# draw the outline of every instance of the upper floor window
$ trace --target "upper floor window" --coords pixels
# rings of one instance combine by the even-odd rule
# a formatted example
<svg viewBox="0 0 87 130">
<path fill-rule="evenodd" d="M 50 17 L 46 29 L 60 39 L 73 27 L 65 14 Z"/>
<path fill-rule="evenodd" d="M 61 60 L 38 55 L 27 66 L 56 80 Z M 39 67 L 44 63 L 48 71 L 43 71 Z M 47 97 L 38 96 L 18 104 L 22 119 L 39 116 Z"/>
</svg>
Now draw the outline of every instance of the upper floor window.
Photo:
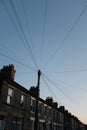
<svg viewBox="0 0 87 130">
<path fill-rule="evenodd" d="M 53 114 L 53 119 L 56 120 L 57 118 L 57 113 L 54 109 Z"/>
<path fill-rule="evenodd" d="M 48 112 L 50 118 L 51 116 L 51 108 L 49 106 L 49 114 Z"/>
<path fill-rule="evenodd" d="M 47 105 L 44 105 L 44 108 L 43 108 L 45 116 L 47 116 Z"/>
<path fill-rule="evenodd" d="M 63 123 L 64 121 L 64 117 L 63 113 L 59 112 L 59 114 L 58 118 L 60 123 Z"/>
<path fill-rule="evenodd" d="M 7 102 L 8 104 L 12 104 L 13 100 L 13 89 L 11 88 L 8 89 Z"/>
<path fill-rule="evenodd" d="M 34 112 L 35 112 L 35 100 L 33 99 L 31 99 L 31 111 Z"/>
<path fill-rule="evenodd" d="M 25 106 L 25 97 L 22 93 L 21 98 L 21 100 L 20 105 L 21 103 L 21 108 L 24 108 Z"/>
<path fill-rule="evenodd" d="M 38 107 L 38 111 L 40 115 L 41 113 L 42 105 L 39 101 Z"/>
</svg>

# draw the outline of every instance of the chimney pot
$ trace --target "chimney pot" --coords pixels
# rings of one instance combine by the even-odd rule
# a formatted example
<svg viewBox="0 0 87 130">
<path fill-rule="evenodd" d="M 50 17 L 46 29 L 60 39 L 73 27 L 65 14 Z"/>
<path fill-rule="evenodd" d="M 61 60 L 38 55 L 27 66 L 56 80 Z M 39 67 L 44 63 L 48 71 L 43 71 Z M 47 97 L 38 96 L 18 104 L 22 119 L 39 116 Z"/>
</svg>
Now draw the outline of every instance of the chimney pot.
<svg viewBox="0 0 87 130">
<path fill-rule="evenodd" d="M 0 73 L 8 78 L 12 80 L 14 80 L 15 75 L 15 71 L 16 72 L 13 64 L 10 65 L 9 63 L 9 66 L 3 66 L 3 68 L 2 68 Z"/>
</svg>

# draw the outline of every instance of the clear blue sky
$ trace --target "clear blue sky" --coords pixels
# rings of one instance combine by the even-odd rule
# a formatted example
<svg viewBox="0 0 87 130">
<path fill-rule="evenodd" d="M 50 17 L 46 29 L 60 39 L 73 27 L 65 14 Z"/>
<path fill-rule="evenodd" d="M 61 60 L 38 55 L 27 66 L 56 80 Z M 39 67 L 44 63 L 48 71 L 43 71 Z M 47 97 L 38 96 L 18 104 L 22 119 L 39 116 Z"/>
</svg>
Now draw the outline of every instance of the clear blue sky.
<svg viewBox="0 0 87 130">
<path fill-rule="evenodd" d="M 67 110 L 76 116 L 85 123 L 87 123 L 87 83 L 87 25 L 87 0 L 14 0 L 1 0 L 0 3 L 0 69 L 3 65 L 14 64 L 16 71 L 15 81 L 23 86 L 28 89 L 33 85 L 35 86 L 37 83 L 37 69 L 41 69 L 42 73 L 41 77 L 40 90 L 40 95 L 44 100 L 48 96 L 52 96 L 59 104 L 60 105 L 64 105 Z M 31 51 L 32 53 L 30 57 Z"/>
</svg>

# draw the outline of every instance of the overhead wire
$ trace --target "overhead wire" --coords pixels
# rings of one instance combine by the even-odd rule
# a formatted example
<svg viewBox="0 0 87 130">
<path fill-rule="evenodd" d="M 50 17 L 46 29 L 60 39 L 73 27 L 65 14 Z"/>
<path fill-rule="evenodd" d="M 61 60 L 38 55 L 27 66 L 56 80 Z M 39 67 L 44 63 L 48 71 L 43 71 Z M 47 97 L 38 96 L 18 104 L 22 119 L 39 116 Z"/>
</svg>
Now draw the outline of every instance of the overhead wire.
<svg viewBox="0 0 87 130">
<path fill-rule="evenodd" d="M 29 22 L 26 14 L 26 10 L 25 9 L 23 0 L 21 0 L 21 5 L 23 10 L 25 21 L 28 32 L 30 39 L 30 40 L 32 47 L 34 55 L 37 56 L 35 54 L 35 50 L 33 44 L 33 40 L 31 34 Z"/>
<path fill-rule="evenodd" d="M 18 29 L 16 24 L 15 23 L 13 18 L 7 5 L 5 1 L 4 0 L 0 0 L 1 4 L 4 8 L 10 19 L 12 23 L 15 28 L 15 29 L 19 36 L 22 42 L 24 42 L 23 37 L 21 35 L 19 30 Z"/>
<path fill-rule="evenodd" d="M 57 100 L 58 104 L 61 104 L 59 101 L 58 97 L 57 97 L 51 88 L 48 84 L 43 75 L 42 74 L 42 78 L 45 84 L 53 95 L 54 95 Z"/>
<path fill-rule="evenodd" d="M 18 30 L 17 25 L 15 24 L 14 20 L 6 3 L 4 0 L 0 0 L 1 3 L 2 5 L 5 9 L 9 17 L 10 17 L 10 19 L 11 19 L 12 23 L 15 26 L 15 28 L 20 38 L 23 41 L 24 45 L 28 53 L 29 53 L 30 57 L 31 55 L 28 50 L 26 46 L 26 45 L 21 35 L 20 35 L 20 31 Z M 24 39 L 25 39 L 25 41 L 27 42 L 27 45 L 28 45 L 28 41 L 27 41 L 24 31 L 23 30 L 22 26 L 21 26 L 19 18 L 17 16 L 18 22 L 20 26 L 20 29 L 21 29 L 23 35 L 24 34 Z M 36 65 L 36 62 L 35 62 L 33 55 L 32 55 L 33 60 Z M 31 49 L 29 49 L 31 53 Z M 11 6 L 14 7 L 14 6 Z M 12 8 L 15 9 L 15 8 Z M 11 2 L 12 3 L 12 1 Z M 13 5 L 13 4 L 12 5 Z M 15 10 L 14 10 L 15 11 Z M 28 46 L 29 47 L 29 46 Z M 37 66 L 37 65 L 36 66 Z"/>
<path fill-rule="evenodd" d="M 23 63 L 24 59 L 23 58 L 18 56 L 19 55 L 15 55 L 17 54 L 9 48 L 3 45 L 0 47 L 2 50 L 2 46 L 4 50 L 5 48 L 5 53 L 9 56 L 13 58 L 17 61 L 22 62 L 26 67 L 25 63 Z M 29 66 L 31 68 L 34 70 L 35 70 L 33 67 Z"/>
<path fill-rule="evenodd" d="M 65 81 L 57 79 L 58 81 L 59 82 L 66 86 L 68 86 L 71 90 L 71 92 L 73 87 L 78 90 L 79 89 L 80 90 L 81 88 L 81 91 L 87 92 L 87 89 L 83 89 L 83 87 L 79 87 L 78 89 L 78 86 L 74 86 L 69 83 L 66 83 Z M 76 91 L 75 89 L 74 91 Z M 65 86 L 65 88 L 66 88 L 66 87 Z"/>
<path fill-rule="evenodd" d="M 10 0 L 10 3 L 15 16 L 18 22 L 20 28 L 25 40 L 26 44 L 24 42 L 24 45 L 28 53 L 31 57 L 36 67 L 38 68 L 38 66 L 36 62 L 35 58 L 30 47 L 29 43 L 27 39 L 24 31 L 21 23 L 15 8 L 14 4 L 12 0 Z M 27 45 L 27 46 L 26 47 L 26 45 Z M 28 47 L 28 48 L 27 49 L 27 47 Z"/>
<path fill-rule="evenodd" d="M 56 54 L 59 49 L 61 49 L 62 46 L 64 44 L 64 41 L 66 40 L 70 33 L 71 33 L 77 23 L 82 15 L 84 13 L 85 9 L 83 11 L 74 24 L 69 32 L 67 34 L 61 43 L 61 45 L 57 49 L 55 52 L 54 55 Z M 0 53 L 0 55 L 1 55 L 7 58 L 9 58 L 11 60 L 15 61 L 17 63 L 21 64 L 21 65 L 26 66 L 24 64 L 18 61 L 14 60 L 14 59 L 8 56 L 5 55 L 5 54 Z M 45 33 L 45 28 L 43 29 L 43 38 L 42 38 L 43 39 L 42 41 L 43 41 L 42 43 L 44 43 L 44 33 Z M 50 80 L 48 80 L 47 76 L 44 75 L 45 78 L 47 78 L 47 80 L 50 82 Z M 11 15 L 10 15 L 10 17 L 12 19 L 12 21 L 14 21 Z M 6 7 L 7 9 L 8 10 L 7 6 L 5 4 L 4 7 Z M 17 27 L 16 24 L 14 24 L 15 22 L 12 23 L 15 25 L 15 27 Z M 46 80 L 44 80 L 46 85 L 47 84 L 48 87 L 48 84 L 46 83 Z M 25 37 L 25 34 L 24 31 L 22 33 L 24 34 L 24 37 Z M 45 26 L 45 21 L 43 23 L 44 23 L 43 26 Z M 33 55 L 32 55 L 33 53 L 30 54 L 34 58 Z M 18 31 L 18 28 L 17 30 L 19 34 L 20 35 L 19 31 Z M 30 52 L 32 52 L 32 51 L 30 51 L 31 49 L 29 49 Z M 27 68 L 30 68 L 28 65 Z M 55 84 L 51 82 L 51 84 Z M 4 0 L 1 0 L 3 2 Z M 20 20 L 19 20 L 19 23 L 20 23 Z M 26 40 L 25 41 L 27 41 L 28 44 L 28 41 Z M 26 38 L 24 38 L 25 40 Z M 27 44 L 28 46 L 30 46 Z M 34 62 L 36 64 L 35 61 Z M 22 27 L 22 26 L 19 26 Z M 38 66 L 36 65 L 36 66 Z M 9 12 L 9 11 L 8 11 Z M 46 16 L 45 16 L 46 17 Z M 19 19 L 19 18 L 18 18 Z M 20 24 L 21 25 L 21 24 Z M 43 47 L 42 47 L 43 48 Z M 33 59 L 34 60 L 34 59 Z M 31 68 L 32 69 L 32 68 Z M 54 85 L 55 86 L 55 85 Z M 62 91 L 61 91 L 62 92 Z"/>
<path fill-rule="evenodd" d="M 24 72 L 26 71 L 22 72 L 24 71 L 20 72 L 17 73 L 19 73 L 18 76 L 30 75 L 28 74 L 32 73 L 30 74 L 34 73 L 35 75 L 35 72 L 29 71 Z"/>
<path fill-rule="evenodd" d="M 73 87 L 78 90 L 79 89 L 80 89 L 85 92 L 86 90 L 87 92 L 87 89 L 83 89 L 83 87 L 79 87 L 78 89 L 78 86 L 74 86 L 69 83 L 66 83 L 65 81 L 57 79 L 58 83 L 60 83 L 58 82 L 62 83 L 64 88 L 67 88 L 64 86 L 68 86 L 69 88 L 69 90 L 73 91 L 71 90 Z M 68 91 L 68 88 L 67 89 Z"/>
<path fill-rule="evenodd" d="M 56 88 L 62 93 L 67 96 L 63 90 L 55 85 L 52 81 L 53 80 L 51 80 L 43 73 L 42 73 L 45 78 Z"/>
<path fill-rule="evenodd" d="M 15 29 L 19 36 L 22 42 L 25 43 L 24 39 L 23 38 L 20 33 L 20 32 L 17 27 L 16 23 L 15 23 L 13 18 L 8 7 L 6 2 L 4 0 L 0 0 L 1 5 L 3 6 L 10 19 L 12 23 L 15 28 Z"/>
<path fill-rule="evenodd" d="M 56 72 L 52 71 L 54 72 L 50 71 L 43 71 L 48 73 L 59 74 L 70 73 L 74 73 L 83 72 L 87 71 L 87 69 L 80 69 L 78 70 L 69 70 L 61 71 L 57 72 L 59 71 Z"/>
<path fill-rule="evenodd" d="M 61 99 L 64 99 L 61 97 L 61 99 L 59 99 L 59 96 L 56 96 L 55 93 L 53 91 L 50 86 L 48 84 L 43 75 L 42 75 L 42 78 L 45 84 L 47 86 L 50 92 L 53 94 L 53 97 L 55 97 L 57 101 L 58 104 L 58 106 L 66 106 L 66 104 L 65 103 L 63 103 L 63 101 Z M 68 100 L 70 100 L 70 103 L 72 101 L 77 106 L 79 105 L 80 106 L 80 109 L 83 106 L 77 100 L 71 99 L 69 96 Z M 60 101 L 59 101 L 60 100 Z"/>
<path fill-rule="evenodd" d="M 44 42 L 45 38 L 45 34 L 46 22 L 47 10 L 47 0 L 45 0 L 45 9 L 44 13 L 43 24 L 42 33 L 41 46 L 41 50 L 40 48 L 41 51 L 39 64 L 41 65 L 43 54 Z"/>
<path fill-rule="evenodd" d="M 58 90 L 68 99 L 74 103 L 78 104 L 80 106 L 79 102 L 75 99 L 73 98 L 72 100 L 71 95 L 68 94 L 70 93 L 66 94 L 65 91 L 64 89 L 64 91 L 60 88 L 57 86 L 56 85 L 53 81 L 48 78 L 44 73 L 42 73 L 44 77 L 48 80 L 48 82 L 52 84 L 52 86 L 56 88 Z"/>
<path fill-rule="evenodd" d="M 24 64 L 25 63 L 20 62 L 13 58 L 7 55 L 0 52 L 0 55 L 13 61 L 23 66 L 32 70 L 37 71 L 37 70 L 29 66 Z"/>
<path fill-rule="evenodd" d="M 82 15 L 83 15 L 87 8 L 87 6 L 85 6 L 78 17 L 77 18 L 74 23 L 69 30 L 62 41 L 61 42 L 59 46 L 58 45 L 58 49 L 57 47 L 56 49 L 53 54 L 52 54 L 48 60 L 45 65 L 46 67 L 48 64 L 48 62 L 49 64 L 51 60 L 52 62 L 52 60 L 57 53 L 62 47 L 63 46 L 65 41 L 69 36 L 75 27 L 76 25 L 79 21 Z"/>
<path fill-rule="evenodd" d="M 23 58 L 18 56 L 17 53 L 16 53 L 11 49 L 3 45 L 0 46 L 1 50 L 3 48 L 5 51 L 7 55 L 7 52 L 9 56 L 10 55 L 14 57 L 18 60 L 21 61 L 19 60 L 23 61 L 24 59 Z"/>
<path fill-rule="evenodd" d="M 81 69 L 77 70 L 72 70 L 68 71 L 67 69 L 67 71 L 63 71 L 55 72 L 43 71 L 44 72 L 55 74 L 58 74 L 56 75 L 60 74 L 71 73 L 75 73 L 86 72 L 87 70 L 87 69 Z M 71 89 L 73 86 L 70 84 L 66 83 L 63 81 L 57 79 L 57 81 L 59 81 L 65 85 L 69 86 Z M 83 90 L 83 87 L 79 87 L 80 90 L 81 88 L 82 91 L 87 91 L 87 89 L 85 89 Z M 75 87 L 73 88 L 78 89 L 77 87 Z"/>
</svg>

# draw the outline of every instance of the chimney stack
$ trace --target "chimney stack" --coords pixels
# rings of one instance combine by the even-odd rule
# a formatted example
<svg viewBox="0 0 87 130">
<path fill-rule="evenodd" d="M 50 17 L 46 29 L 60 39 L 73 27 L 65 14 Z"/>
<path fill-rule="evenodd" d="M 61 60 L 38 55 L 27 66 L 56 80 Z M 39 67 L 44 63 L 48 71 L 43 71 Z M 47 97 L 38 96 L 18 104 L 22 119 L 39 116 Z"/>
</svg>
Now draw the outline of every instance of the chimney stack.
<svg viewBox="0 0 87 130">
<path fill-rule="evenodd" d="M 34 86 L 30 88 L 29 91 L 32 96 L 37 97 L 38 93 L 38 91 L 37 87 L 34 87 Z"/>
<path fill-rule="evenodd" d="M 46 102 L 50 105 L 52 106 L 53 100 L 53 98 L 48 96 L 46 99 Z"/>
<path fill-rule="evenodd" d="M 13 64 L 8 65 L 10 66 L 3 66 L 3 67 L 0 71 L 1 74 L 6 77 L 12 80 L 14 80 L 15 75 L 15 71 L 16 72 Z"/>
<path fill-rule="evenodd" d="M 53 102 L 53 104 L 52 104 L 55 109 L 59 108 L 58 107 L 58 103 L 57 102 Z"/>
</svg>

